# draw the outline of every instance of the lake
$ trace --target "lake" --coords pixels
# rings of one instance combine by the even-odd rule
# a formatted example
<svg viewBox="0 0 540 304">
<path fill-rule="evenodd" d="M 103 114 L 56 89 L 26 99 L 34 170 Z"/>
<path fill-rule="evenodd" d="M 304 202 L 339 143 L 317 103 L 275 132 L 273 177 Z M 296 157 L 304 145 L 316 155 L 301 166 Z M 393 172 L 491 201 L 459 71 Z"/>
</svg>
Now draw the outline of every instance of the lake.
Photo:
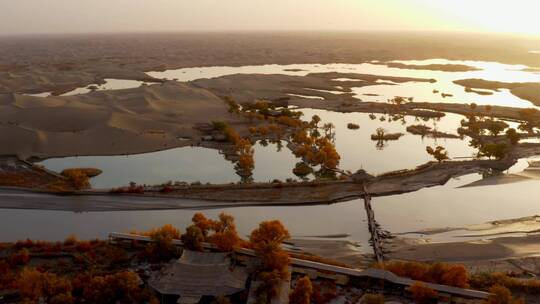
<svg viewBox="0 0 540 304">
<path fill-rule="evenodd" d="M 464 91 L 463 87 L 452 84 L 453 80 L 469 78 L 517 82 L 540 82 L 540 74 L 524 71 L 524 66 L 487 62 L 434 59 L 418 61 L 399 61 L 406 64 L 466 64 L 481 70 L 466 72 L 449 72 L 392 68 L 376 63 L 352 64 L 309 64 L 190 68 L 148 73 L 152 77 L 189 81 L 239 73 L 284 74 L 301 76 L 315 72 L 367 73 L 380 75 L 431 78 L 437 79 L 436 83 L 411 82 L 395 85 L 387 83 L 353 89 L 357 98 L 366 101 L 385 101 L 396 96 L 414 97 L 414 101 L 469 103 L 532 107 L 531 103 L 513 96 L 506 89 L 486 96 Z M 540 188 L 537 180 L 494 186 L 456 188 L 482 178 L 477 173 L 449 181 L 446 185 L 401 195 L 373 198 L 373 206 L 377 220 L 384 229 L 397 233 L 436 227 L 458 227 L 495 220 L 540 214 L 540 206 L 532 198 L 540 196 Z M 463 116 L 448 114 L 439 120 L 422 121 L 409 115 L 398 121 L 389 120 L 387 116 L 377 114 L 373 121 L 367 113 L 341 113 L 309 109 L 300 109 L 304 114 L 303 119 L 308 120 L 315 114 L 320 116 L 323 122 L 332 122 L 335 126 L 335 144 L 341 156 L 340 168 L 353 171 L 361 168 L 373 174 L 414 167 L 432 159 L 425 151 L 426 146 L 443 145 L 452 157 L 471 157 L 474 152 L 468 145 L 468 139 L 441 139 L 425 138 L 405 132 L 406 126 L 421 123 L 441 131 L 455 134 Z M 148 184 L 164 183 L 170 180 L 221 183 L 239 181 L 233 165 L 215 150 L 196 147 L 185 147 L 171 150 L 128 156 L 97 156 L 48 159 L 41 163 L 47 167 L 57 171 L 70 167 L 96 167 L 104 170 L 103 174 L 93 179 L 92 184 L 97 188 L 124 186 L 131 181 Z M 145 230 L 168 223 L 184 228 L 196 210 L 85 212 L 23 210 L 1 210 L 0 215 L 3 229 L 0 233 L 0 240 L 35 239 L 60 240 L 73 233 L 84 239 L 106 237 L 108 232 L 115 231 Z M 332 205 L 288 207 L 245 207 L 202 210 L 209 216 L 214 217 L 223 210 L 234 215 L 241 233 L 248 234 L 261 220 L 281 219 L 295 237 L 337 234 L 350 234 L 347 239 L 361 243 L 367 251 L 368 233 L 363 201 L 354 200 Z M 285 147 L 279 153 L 275 144 L 264 146 L 259 142 L 255 144 L 255 160 L 254 181 L 295 178 L 291 171 L 298 159 Z M 391 132 L 401 132 L 406 135 L 396 141 L 388 141 L 382 148 L 369 138 L 379 126 Z M 116 89 L 139 86 L 143 83 L 107 80 L 106 89 Z M 458 233 L 447 233 L 429 237 L 436 241 L 462 240 Z M 527 166 L 524 159 L 509 171 L 518 173 Z M 350 130 L 346 127 L 349 122 L 359 124 L 360 130 Z M 65 94 L 83 94 L 88 92 L 86 87 Z M 444 98 L 432 90 L 454 95 Z"/>
</svg>

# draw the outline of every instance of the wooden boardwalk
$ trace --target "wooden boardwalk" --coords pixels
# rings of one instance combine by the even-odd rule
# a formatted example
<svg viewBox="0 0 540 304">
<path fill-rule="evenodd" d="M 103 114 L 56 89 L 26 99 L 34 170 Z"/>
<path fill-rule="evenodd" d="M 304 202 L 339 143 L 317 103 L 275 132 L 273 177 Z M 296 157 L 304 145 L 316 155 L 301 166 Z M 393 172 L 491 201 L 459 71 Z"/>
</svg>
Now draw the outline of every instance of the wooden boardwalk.
<svg viewBox="0 0 540 304">
<path fill-rule="evenodd" d="M 292 268 L 307 268 L 322 272 L 328 272 L 352 277 L 374 279 L 381 280 L 407 288 L 413 285 L 416 281 L 408 278 L 400 277 L 386 270 L 372 268 L 364 270 L 337 266 L 295 258 L 290 258 Z M 470 299 L 486 299 L 490 294 L 485 292 L 444 285 L 428 283 L 423 283 L 428 287 L 436 291 L 441 295 L 457 296 Z M 121 240 L 131 241 L 152 242 L 151 237 L 122 233 L 116 233 L 114 232 L 109 234 L 110 241 L 123 241 Z M 238 248 L 234 250 L 238 254 L 253 257 L 257 256 L 253 250 L 244 248 Z M 182 240 L 173 240 L 173 243 L 178 246 L 183 246 Z M 208 243 L 203 243 L 203 247 L 211 249 L 216 247 Z"/>
<path fill-rule="evenodd" d="M 371 205 L 371 197 L 366 188 L 364 183 L 363 189 L 364 187 L 364 205 L 367 216 L 368 224 L 369 231 L 371 235 L 372 247 L 375 255 L 375 259 L 378 263 L 382 263 L 384 260 L 384 256 L 382 247 L 382 243 L 378 231 L 379 229 L 376 222 L 374 212 Z"/>
</svg>

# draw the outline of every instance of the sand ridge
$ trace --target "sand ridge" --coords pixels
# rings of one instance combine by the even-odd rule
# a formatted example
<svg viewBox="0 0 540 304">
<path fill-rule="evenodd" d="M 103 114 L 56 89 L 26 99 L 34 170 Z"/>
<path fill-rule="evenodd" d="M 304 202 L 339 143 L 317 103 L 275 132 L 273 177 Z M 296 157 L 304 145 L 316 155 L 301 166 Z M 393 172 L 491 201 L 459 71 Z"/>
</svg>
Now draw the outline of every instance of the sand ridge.
<svg viewBox="0 0 540 304">
<path fill-rule="evenodd" d="M 131 89 L 93 92 L 88 94 L 59 97 L 42 98 L 15 94 L 0 94 L 0 155 L 17 155 L 23 158 L 33 157 L 42 158 L 57 156 L 130 154 L 182 146 L 191 143 L 179 137 L 199 139 L 201 134 L 192 127 L 198 123 L 207 123 L 217 119 L 236 124 L 240 118 L 229 114 L 227 105 L 217 96 L 205 90 L 177 82 L 167 82 L 163 84 L 158 84 Z"/>
</svg>

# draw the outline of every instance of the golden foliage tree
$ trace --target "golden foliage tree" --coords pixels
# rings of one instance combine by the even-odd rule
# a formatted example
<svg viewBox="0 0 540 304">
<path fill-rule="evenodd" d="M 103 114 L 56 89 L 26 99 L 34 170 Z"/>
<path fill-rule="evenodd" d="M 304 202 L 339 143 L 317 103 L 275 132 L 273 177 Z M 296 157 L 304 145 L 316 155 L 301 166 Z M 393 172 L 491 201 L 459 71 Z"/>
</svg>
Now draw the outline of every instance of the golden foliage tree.
<svg viewBox="0 0 540 304">
<path fill-rule="evenodd" d="M 221 251 L 231 251 L 241 243 L 234 221 L 234 217 L 225 213 L 220 213 L 218 220 L 212 220 L 207 218 L 201 213 L 196 213 L 192 219 L 193 225 L 187 228 L 186 234 L 182 235 L 182 239 L 188 248 L 195 250 L 202 250 L 200 243 L 203 242 L 209 242 L 213 244 Z"/>
<path fill-rule="evenodd" d="M 282 274 L 283 278 L 287 273 L 287 268 L 290 261 L 287 253 L 282 250 L 281 245 L 284 240 L 290 238 L 290 234 L 280 221 L 276 220 L 271 221 L 265 221 L 260 223 L 259 227 L 252 231 L 250 238 L 250 242 L 257 255 L 261 258 L 262 266 L 262 271 L 273 271 L 275 270 Z"/>
<path fill-rule="evenodd" d="M 289 302 L 292 304 L 311 304 L 311 296 L 313 292 L 313 287 L 310 279 L 306 275 L 297 281 L 294 289 L 290 296 Z"/>
<path fill-rule="evenodd" d="M 198 227 L 201 231 L 204 237 L 206 237 L 211 229 L 213 229 L 214 225 L 215 225 L 214 221 L 210 220 L 202 213 L 198 212 L 199 213 L 195 213 L 192 219 L 193 224 Z"/>
<path fill-rule="evenodd" d="M 173 244 L 173 240 L 180 239 L 181 235 L 179 230 L 170 224 L 167 224 L 162 227 L 151 230 L 143 234 L 150 236 L 153 242 L 147 245 L 146 249 L 148 254 L 151 259 L 155 260 L 164 261 L 169 260 L 177 256 L 177 247 Z"/>
<path fill-rule="evenodd" d="M 181 236 L 182 241 L 186 249 L 197 251 L 202 251 L 203 249 L 202 244 L 205 240 L 204 235 L 200 228 L 195 225 L 191 225 L 186 228 L 186 232 Z"/>
<path fill-rule="evenodd" d="M 219 250 L 224 252 L 231 251 L 240 243 L 240 238 L 237 232 L 235 223 L 234 222 L 234 217 L 230 215 L 224 213 L 220 213 L 219 217 L 219 221 L 215 222 L 214 229 L 215 233 L 211 236 L 210 241 L 212 244 L 216 245 Z"/>
</svg>

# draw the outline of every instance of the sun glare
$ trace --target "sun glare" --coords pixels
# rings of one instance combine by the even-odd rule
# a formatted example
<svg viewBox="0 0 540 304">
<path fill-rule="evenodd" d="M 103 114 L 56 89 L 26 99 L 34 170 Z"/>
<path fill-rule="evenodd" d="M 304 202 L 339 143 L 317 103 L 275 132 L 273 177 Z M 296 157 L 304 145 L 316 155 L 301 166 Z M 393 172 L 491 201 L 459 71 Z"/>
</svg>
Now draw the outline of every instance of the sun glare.
<svg viewBox="0 0 540 304">
<path fill-rule="evenodd" d="M 490 0 L 477 0 L 473 1 L 467 0 L 439 1 L 422 0 L 423 4 L 431 9 L 434 14 L 440 14 L 441 22 L 451 23 L 451 26 L 466 30 L 484 31 L 506 33 L 515 33 L 535 35 L 540 35 L 540 22 L 538 18 L 540 10 L 540 1 L 534 0 L 520 0 L 512 1 Z"/>
</svg>

